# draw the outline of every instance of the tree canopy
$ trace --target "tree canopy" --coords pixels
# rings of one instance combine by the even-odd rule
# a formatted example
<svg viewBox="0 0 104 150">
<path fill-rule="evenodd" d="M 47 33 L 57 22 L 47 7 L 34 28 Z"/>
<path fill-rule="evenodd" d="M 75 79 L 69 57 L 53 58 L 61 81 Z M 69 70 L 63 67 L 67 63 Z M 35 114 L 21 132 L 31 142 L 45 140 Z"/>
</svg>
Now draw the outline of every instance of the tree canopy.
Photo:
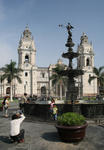
<svg viewBox="0 0 104 150">
<path fill-rule="evenodd" d="M 2 68 L 2 70 L 4 74 L 2 76 L 2 80 L 8 79 L 7 80 L 7 81 L 10 85 L 10 90 L 11 88 L 10 93 L 11 91 L 10 95 L 12 101 L 12 83 L 14 79 L 18 79 L 16 80 L 20 83 L 22 83 L 22 81 L 20 77 L 21 76 L 20 72 L 22 72 L 22 69 L 16 67 L 16 62 L 15 62 L 11 60 L 10 64 L 6 64 L 5 67 Z"/>
</svg>

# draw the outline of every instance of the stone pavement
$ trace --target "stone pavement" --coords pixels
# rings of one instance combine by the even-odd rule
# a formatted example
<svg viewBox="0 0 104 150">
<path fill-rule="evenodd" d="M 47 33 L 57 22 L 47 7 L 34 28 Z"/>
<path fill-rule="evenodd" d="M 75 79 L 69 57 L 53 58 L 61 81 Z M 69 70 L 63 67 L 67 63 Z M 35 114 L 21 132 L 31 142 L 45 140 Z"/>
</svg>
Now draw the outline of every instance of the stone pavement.
<svg viewBox="0 0 104 150">
<path fill-rule="evenodd" d="M 58 136 L 57 131 L 54 125 L 54 123 L 44 122 L 31 119 L 33 120 L 30 120 L 27 119 L 23 122 L 22 127 L 23 128 L 24 128 L 26 133 L 25 134 L 25 142 L 23 143 L 18 144 L 10 143 L 9 134 L 9 130 L 10 116 L 9 118 L 5 118 L 2 116 L 2 112 L 0 112 L 0 150 L 104 150 L 104 128 L 100 126 L 93 124 L 90 123 L 87 129 L 86 135 L 83 141 L 79 143 L 67 143 L 61 142 Z M 11 103 L 13 104 L 10 104 L 9 114 L 11 115 L 18 107 L 15 103 Z"/>
</svg>

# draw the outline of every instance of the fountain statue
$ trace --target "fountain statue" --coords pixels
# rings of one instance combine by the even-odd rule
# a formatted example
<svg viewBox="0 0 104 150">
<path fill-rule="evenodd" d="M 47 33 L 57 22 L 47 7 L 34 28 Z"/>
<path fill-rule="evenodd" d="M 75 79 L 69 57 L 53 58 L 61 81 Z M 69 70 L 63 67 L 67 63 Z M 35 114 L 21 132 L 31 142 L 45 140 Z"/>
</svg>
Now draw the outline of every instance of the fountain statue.
<svg viewBox="0 0 104 150">
<path fill-rule="evenodd" d="M 77 69 L 73 69 L 72 61 L 73 59 L 78 57 L 79 54 L 78 53 L 73 51 L 73 48 L 75 44 L 73 43 L 72 38 L 72 33 L 71 31 L 73 28 L 69 22 L 67 26 L 65 26 L 67 30 L 68 34 L 67 44 L 66 42 L 65 46 L 68 47 L 68 51 L 67 52 L 62 54 L 62 57 L 67 58 L 69 61 L 69 63 L 66 70 L 62 71 L 62 75 L 67 77 L 68 79 L 67 89 L 66 96 L 66 100 L 71 100 L 71 103 L 74 104 L 74 100 L 76 100 L 78 95 L 78 87 L 76 87 L 75 82 L 75 78 L 80 75 L 83 75 L 83 70 L 80 70 L 76 68 Z M 59 27 L 61 27 L 64 25 L 59 25 Z"/>
</svg>

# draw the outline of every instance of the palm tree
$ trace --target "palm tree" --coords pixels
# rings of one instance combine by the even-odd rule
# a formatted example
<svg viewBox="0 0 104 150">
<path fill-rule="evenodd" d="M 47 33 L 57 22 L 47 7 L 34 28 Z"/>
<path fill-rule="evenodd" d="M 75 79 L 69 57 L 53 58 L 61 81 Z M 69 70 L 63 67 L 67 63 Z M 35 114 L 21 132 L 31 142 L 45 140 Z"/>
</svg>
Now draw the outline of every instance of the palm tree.
<svg viewBox="0 0 104 150">
<path fill-rule="evenodd" d="M 90 76 L 89 77 L 88 83 L 89 82 L 90 84 L 92 80 L 97 79 L 97 86 L 98 96 L 100 93 L 100 88 L 104 86 L 104 70 L 103 72 L 104 66 L 102 66 L 98 68 L 94 67 L 93 69 L 93 73 L 96 75 Z"/>
<path fill-rule="evenodd" d="M 5 67 L 2 68 L 2 70 L 4 73 L 2 76 L 2 80 L 8 79 L 7 80 L 7 81 L 10 85 L 10 99 L 12 102 L 12 90 L 13 80 L 16 79 L 18 79 L 16 80 L 20 83 L 22 83 L 20 76 L 20 72 L 23 70 L 19 68 L 16 68 L 16 62 L 15 62 L 11 60 L 10 64 L 6 64 Z"/>
<path fill-rule="evenodd" d="M 67 78 L 64 76 L 62 76 L 62 72 L 65 68 L 65 65 L 63 65 L 57 64 L 55 68 L 52 69 L 53 73 L 51 77 L 50 76 L 50 80 L 52 80 L 52 84 L 53 86 L 57 84 L 59 84 L 60 94 L 60 98 L 62 101 L 62 86 L 64 83 L 64 86 Z"/>
</svg>

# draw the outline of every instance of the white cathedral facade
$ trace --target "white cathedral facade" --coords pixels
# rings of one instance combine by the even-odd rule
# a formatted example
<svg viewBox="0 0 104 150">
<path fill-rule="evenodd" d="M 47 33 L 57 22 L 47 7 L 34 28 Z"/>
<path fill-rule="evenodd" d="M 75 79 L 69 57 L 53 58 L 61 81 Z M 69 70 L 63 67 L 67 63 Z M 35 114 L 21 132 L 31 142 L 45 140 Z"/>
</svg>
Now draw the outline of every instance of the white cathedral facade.
<svg viewBox="0 0 104 150">
<path fill-rule="evenodd" d="M 53 87 L 50 78 L 52 74 L 52 68 L 56 67 L 55 66 L 55 64 L 48 67 L 37 67 L 36 62 L 36 49 L 35 45 L 34 40 L 30 31 L 28 27 L 26 27 L 20 39 L 18 49 L 18 67 L 22 69 L 23 71 L 21 74 L 22 83 L 21 84 L 19 83 L 15 80 L 13 83 L 13 96 L 21 96 L 25 93 L 27 93 L 29 97 L 30 96 L 35 96 L 33 95 L 39 96 L 43 96 L 41 95 L 47 96 L 51 96 L 58 97 L 60 92 L 59 89 L 58 85 Z M 88 96 L 93 96 L 97 95 L 97 80 L 93 80 L 90 85 L 88 82 L 89 76 L 92 76 L 93 74 L 94 60 L 94 54 L 92 44 L 88 42 L 88 38 L 84 33 L 81 37 L 81 41 L 79 45 L 77 50 L 79 53 L 80 54 L 78 58 L 77 59 L 77 67 L 84 70 L 84 75 L 78 77 L 77 79 L 79 91 L 79 97 Z M 4 95 L 9 94 L 10 87 L 6 80 L 1 83 L 0 89 L 1 88 L 3 89 L 1 90 L 0 90 L 0 94 L 2 94 L 2 96 L 6 96 Z M 63 96 L 65 97 L 67 89 L 64 85 L 63 88 Z M 60 58 L 57 62 L 58 64 L 62 64 L 62 60 Z M 1 74 L 3 74 L 2 70 L 0 73 Z"/>
</svg>

